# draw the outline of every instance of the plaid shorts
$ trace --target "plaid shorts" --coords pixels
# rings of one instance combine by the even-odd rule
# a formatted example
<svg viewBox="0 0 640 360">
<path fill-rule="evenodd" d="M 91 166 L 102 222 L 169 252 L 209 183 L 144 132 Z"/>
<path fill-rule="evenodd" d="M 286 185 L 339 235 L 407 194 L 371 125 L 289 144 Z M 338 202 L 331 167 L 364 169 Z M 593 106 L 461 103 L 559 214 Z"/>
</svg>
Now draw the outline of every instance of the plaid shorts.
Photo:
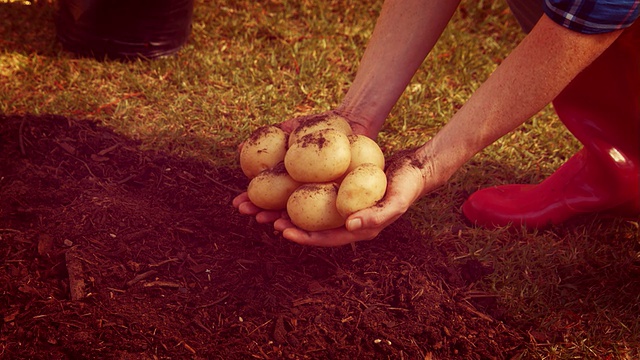
<svg viewBox="0 0 640 360">
<path fill-rule="evenodd" d="M 525 31 L 529 32 L 543 13 L 557 23 L 569 29 L 587 34 L 593 34 L 604 33 L 626 28 L 633 24 L 640 14 L 640 0 L 507 0 L 512 11 Z"/>
<path fill-rule="evenodd" d="M 610 0 L 604 1 L 586 0 L 580 1 L 558 0 L 545 0 L 544 9 L 545 13 L 553 20 L 564 27 L 586 34 L 593 34 L 604 33 L 629 27 L 638 17 L 640 9 L 640 1 L 624 0 Z"/>
</svg>

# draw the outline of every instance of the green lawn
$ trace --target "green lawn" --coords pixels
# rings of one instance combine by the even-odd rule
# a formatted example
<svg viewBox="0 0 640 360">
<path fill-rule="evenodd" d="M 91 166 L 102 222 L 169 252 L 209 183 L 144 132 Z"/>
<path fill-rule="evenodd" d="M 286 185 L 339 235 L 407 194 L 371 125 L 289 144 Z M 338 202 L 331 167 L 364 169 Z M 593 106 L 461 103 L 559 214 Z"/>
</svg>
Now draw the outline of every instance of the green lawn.
<svg viewBox="0 0 640 360">
<path fill-rule="evenodd" d="M 291 116 L 327 110 L 337 105 L 349 87 L 383 2 L 313 1 L 272 0 L 265 3 L 244 0 L 196 1 L 192 36 L 177 56 L 149 61 L 117 62 L 78 58 L 63 50 L 56 40 L 53 18 L 55 5 L 43 2 L 0 0 L 0 114 L 55 114 L 73 118 L 94 119 L 128 137 L 140 140 L 146 149 L 162 149 L 180 156 L 201 158 L 220 166 L 237 166 L 236 145 L 258 126 L 282 121 Z M 531 342 L 524 358 L 594 358 L 630 359 L 640 357 L 640 222 L 613 218 L 585 217 L 542 231 L 485 230 L 470 228 L 460 221 L 459 206 L 466 195 L 482 187 L 513 182 L 534 183 L 543 180 L 580 147 L 549 108 L 472 159 L 444 187 L 422 199 L 405 215 L 426 238 L 454 255 L 456 261 L 474 258 L 494 266 L 495 271 L 468 291 L 496 297 L 510 325 L 530 335 Z M 391 114 L 378 139 L 386 154 L 424 142 L 440 128 L 514 47 L 523 36 L 504 3 L 465 1 Z"/>
</svg>

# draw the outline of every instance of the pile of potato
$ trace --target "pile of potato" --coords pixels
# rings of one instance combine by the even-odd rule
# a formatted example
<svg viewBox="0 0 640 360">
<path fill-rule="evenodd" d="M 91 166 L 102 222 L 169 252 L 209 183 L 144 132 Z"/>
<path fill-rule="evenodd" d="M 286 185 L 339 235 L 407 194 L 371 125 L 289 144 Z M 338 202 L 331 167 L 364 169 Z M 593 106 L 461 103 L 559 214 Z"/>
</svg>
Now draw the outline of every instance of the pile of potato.
<svg viewBox="0 0 640 360">
<path fill-rule="evenodd" d="M 353 134 L 351 127 L 343 117 L 333 115 L 325 118 L 304 122 L 289 135 L 276 126 L 267 126 L 257 129 L 244 144 L 240 153 L 240 165 L 245 175 L 251 180 L 247 189 L 248 198 L 258 207 L 269 210 L 286 210 L 293 224 L 307 231 L 319 231 L 343 226 L 346 218 L 354 212 L 374 205 L 385 195 L 387 180 L 384 171 L 385 160 L 382 151 L 375 142 L 366 136 Z"/>
</svg>

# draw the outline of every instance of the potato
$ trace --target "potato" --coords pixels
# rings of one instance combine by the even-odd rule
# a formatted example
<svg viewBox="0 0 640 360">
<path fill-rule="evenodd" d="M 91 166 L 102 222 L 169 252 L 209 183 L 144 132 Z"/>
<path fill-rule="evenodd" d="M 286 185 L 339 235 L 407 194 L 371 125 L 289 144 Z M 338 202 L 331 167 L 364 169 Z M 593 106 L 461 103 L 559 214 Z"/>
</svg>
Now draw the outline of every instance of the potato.
<svg viewBox="0 0 640 360">
<path fill-rule="evenodd" d="M 240 165 L 243 172 L 250 180 L 264 170 L 272 168 L 278 163 L 284 160 L 287 149 L 287 134 L 282 130 L 275 126 L 263 126 L 252 133 L 248 140 L 244 143 L 240 153 Z"/>
<path fill-rule="evenodd" d="M 337 130 L 331 129 L 324 129 L 303 136 L 288 149 L 284 158 L 284 163 L 287 171 L 294 180 L 306 183 L 315 183 L 332 181 L 342 176 L 346 171 L 349 166 L 351 159 L 351 154 L 349 140 L 345 134 Z"/>
<path fill-rule="evenodd" d="M 304 184 L 294 191 L 289 198 L 287 204 L 287 212 L 293 224 L 302 229 L 309 231 L 317 231 L 326 230 L 339 227 L 344 225 L 344 219 L 339 213 L 336 207 L 336 201 L 338 190 L 338 184 L 331 182 L 329 183 L 320 183 Z"/>
<path fill-rule="evenodd" d="M 297 140 L 306 135 L 324 129 L 332 129 L 337 130 L 347 135 L 351 135 L 353 132 L 348 121 L 342 117 L 337 115 L 331 115 L 325 118 L 316 119 L 307 121 L 301 124 L 289 135 L 288 145 L 292 146 Z"/>
<path fill-rule="evenodd" d="M 336 207 L 341 216 L 345 218 L 355 212 L 374 205 L 384 196 L 387 184 L 387 179 L 383 170 L 377 165 L 370 163 L 365 163 L 360 165 L 346 175 L 339 188 L 336 200 Z"/>
<path fill-rule="evenodd" d="M 280 210 L 286 208 L 288 197 L 302 184 L 292 179 L 286 171 L 283 162 L 279 162 L 274 168 L 263 171 L 253 178 L 249 184 L 247 190 L 247 194 L 251 202 L 262 209 L 271 210 Z"/>
<path fill-rule="evenodd" d="M 347 174 L 360 165 L 366 163 L 373 163 L 381 169 L 384 170 L 385 162 L 385 158 L 382 151 L 375 141 L 364 135 L 355 134 L 349 136 L 351 155 L 351 159 L 350 164 L 347 170 Z"/>
</svg>

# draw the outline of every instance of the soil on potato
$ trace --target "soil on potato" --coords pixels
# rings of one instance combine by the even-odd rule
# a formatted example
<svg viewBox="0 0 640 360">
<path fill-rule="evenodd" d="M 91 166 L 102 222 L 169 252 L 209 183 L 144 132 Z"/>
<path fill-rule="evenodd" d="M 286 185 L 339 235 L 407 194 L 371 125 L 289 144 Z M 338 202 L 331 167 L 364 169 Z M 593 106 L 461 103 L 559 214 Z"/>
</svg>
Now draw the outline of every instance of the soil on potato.
<svg viewBox="0 0 640 360">
<path fill-rule="evenodd" d="M 238 169 L 218 168 L 206 162 L 141 150 L 137 143 L 93 122 L 52 116 L 0 116 L 0 310 L 1 314 L 0 357 L 11 359 L 158 359 L 181 358 L 206 359 L 437 359 L 460 358 L 477 359 L 508 358 L 521 351 L 526 338 L 500 320 L 496 313 L 467 300 L 464 288 L 486 274 L 484 265 L 471 262 L 458 267 L 447 262 L 447 256 L 401 220 L 384 231 L 378 240 L 339 248 L 309 248 L 290 243 L 274 232 L 271 226 L 257 224 L 253 218 L 237 214 L 230 201 L 248 182 Z"/>
</svg>

